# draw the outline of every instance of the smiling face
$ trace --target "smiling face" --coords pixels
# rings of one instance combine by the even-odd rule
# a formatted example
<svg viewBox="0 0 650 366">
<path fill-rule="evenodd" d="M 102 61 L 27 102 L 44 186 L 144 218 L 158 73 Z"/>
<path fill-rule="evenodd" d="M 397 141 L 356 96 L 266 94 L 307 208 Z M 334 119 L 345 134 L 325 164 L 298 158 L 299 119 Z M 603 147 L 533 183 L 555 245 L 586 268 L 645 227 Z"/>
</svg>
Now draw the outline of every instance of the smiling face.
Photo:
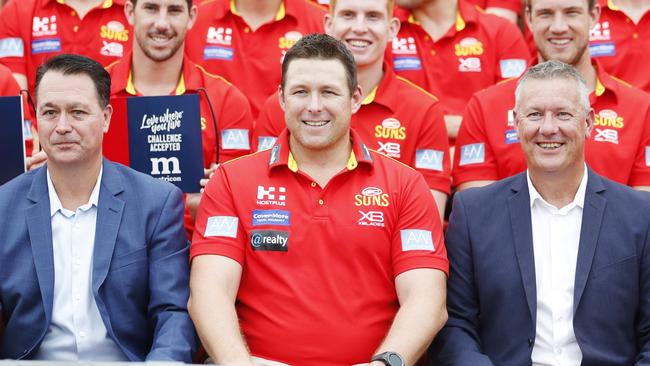
<svg viewBox="0 0 650 366">
<path fill-rule="evenodd" d="M 343 42 L 352 53 L 358 66 L 362 67 L 383 62 L 383 57 L 387 44 L 397 33 L 399 29 L 399 21 L 395 18 L 389 18 L 387 0 L 337 0 L 331 12 L 325 16 L 325 29 L 327 34 Z"/>
<path fill-rule="evenodd" d="M 527 18 L 539 55 L 539 61 L 558 60 L 571 65 L 577 65 L 590 62 L 590 56 L 588 51 L 589 33 L 591 28 L 597 23 L 600 13 L 600 8 L 596 6 L 589 10 L 588 0 L 531 0 L 530 6 L 526 12 Z"/>
<path fill-rule="evenodd" d="M 584 162 L 584 142 L 590 135 L 593 125 L 593 110 L 586 112 L 581 103 L 581 94 L 577 83 L 573 80 L 562 78 L 554 78 L 545 80 L 533 79 L 526 80 L 521 87 L 521 93 L 517 102 L 515 123 L 522 148 L 525 154 L 529 169 L 533 174 L 552 173 L 558 173 L 562 174 L 582 171 Z"/>
<path fill-rule="evenodd" d="M 49 164 L 85 164 L 89 162 L 101 162 L 101 151 L 103 135 L 108 129 L 112 110 L 111 106 L 101 107 L 95 86 L 91 78 L 85 74 L 65 75 L 57 71 L 47 71 L 40 82 L 36 95 L 37 105 L 38 131 L 41 144 L 48 157 Z"/>
<path fill-rule="evenodd" d="M 355 88 L 351 95 L 345 70 L 341 61 L 334 59 L 314 59 L 296 58 L 289 63 L 285 77 L 285 85 L 279 92 L 280 103 L 284 111 L 287 127 L 290 132 L 290 143 L 293 149 L 312 152 L 329 151 L 338 151 L 338 149 L 347 149 L 349 145 L 349 131 L 351 114 L 358 109 L 361 101 L 361 92 L 359 87 Z"/>
<path fill-rule="evenodd" d="M 135 5 L 130 1 L 126 1 L 125 10 L 128 21 L 133 27 L 135 38 L 134 46 L 135 51 L 140 51 L 150 59 L 159 62 L 166 61 L 179 52 L 182 52 L 187 30 L 191 29 L 196 17 L 196 5 L 189 8 L 186 0 L 138 0 Z"/>
</svg>

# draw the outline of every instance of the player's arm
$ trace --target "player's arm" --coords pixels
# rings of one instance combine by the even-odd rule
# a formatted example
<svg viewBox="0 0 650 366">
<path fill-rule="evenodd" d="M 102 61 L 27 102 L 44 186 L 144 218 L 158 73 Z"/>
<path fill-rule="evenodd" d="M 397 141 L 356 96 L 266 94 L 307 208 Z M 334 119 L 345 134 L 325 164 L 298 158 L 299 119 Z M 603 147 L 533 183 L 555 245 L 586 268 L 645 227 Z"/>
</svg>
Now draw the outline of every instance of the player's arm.
<svg viewBox="0 0 650 366">
<path fill-rule="evenodd" d="M 403 272 L 395 278 L 395 285 L 400 307 L 387 336 L 375 354 L 386 352 L 395 352 L 401 355 L 406 365 L 414 365 L 424 352 L 433 338 L 447 321 L 447 315 L 445 301 L 446 288 L 445 290 L 446 276 L 442 271 L 428 268 L 420 268 Z M 376 365 L 383 365 L 381 362 Z"/>
<path fill-rule="evenodd" d="M 188 304 L 190 314 L 200 339 L 210 358 L 216 363 L 223 365 L 252 365 L 248 351 L 241 333 L 235 308 L 235 301 L 242 272 L 242 268 L 240 264 L 229 258 L 217 255 L 202 255 L 193 258 L 190 280 L 190 298 Z"/>
<path fill-rule="evenodd" d="M 463 193 L 457 193 L 454 197 L 453 209 L 450 217 L 446 235 L 447 248 L 450 264 L 450 275 L 448 283 L 448 300 L 447 304 L 449 316 L 447 323 L 435 339 L 429 351 L 429 360 L 431 365 L 444 366 L 462 365 L 485 366 L 493 366 L 489 358 L 481 352 L 479 341 L 479 305 L 475 287 L 472 254 L 468 223 L 463 202 Z"/>
<path fill-rule="evenodd" d="M 19 86 L 21 90 L 27 90 L 28 88 L 28 84 L 26 75 L 18 73 L 12 73 L 13 76 L 15 80 Z"/>
<path fill-rule="evenodd" d="M 448 195 L 444 192 L 439 191 L 435 190 L 432 189 L 431 192 L 435 200 L 438 211 L 442 223 L 444 220 L 445 208 L 446 206 Z"/>
<path fill-rule="evenodd" d="M 462 120 L 462 116 L 458 115 L 454 115 L 446 114 L 448 115 L 444 115 L 445 124 L 447 129 L 448 137 L 450 139 L 454 139 L 457 137 L 461 124 Z"/>
<path fill-rule="evenodd" d="M 463 183 L 462 183 L 457 187 L 457 191 L 461 191 L 469 188 L 482 187 L 492 183 L 496 181 L 494 180 L 478 180 L 474 181 L 471 181 Z"/>
</svg>

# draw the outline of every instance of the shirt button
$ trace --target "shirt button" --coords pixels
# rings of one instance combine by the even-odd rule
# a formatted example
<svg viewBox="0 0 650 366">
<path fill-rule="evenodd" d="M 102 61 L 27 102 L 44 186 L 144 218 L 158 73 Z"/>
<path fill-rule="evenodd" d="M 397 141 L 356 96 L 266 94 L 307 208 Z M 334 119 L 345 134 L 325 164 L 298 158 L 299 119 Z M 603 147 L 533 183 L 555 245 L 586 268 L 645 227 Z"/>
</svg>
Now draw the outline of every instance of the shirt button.
<svg viewBox="0 0 650 366">
<path fill-rule="evenodd" d="M 314 188 L 318 185 L 317 184 L 316 182 L 312 182 L 311 185 L 312 188 Z"/>
<path fill-rule="evenodd" d="M 76 12 L 73 10 L 72 12 L 71 10 L 71 14 L 70 12 L 71 16 L 76 16 Z"/>
<path fill-rule="evenodd" d="M 635 39 L 638 39 L 639 37 L 638 33 L 635 32 L 633 35 L 634 40 Z"/>
<path fill-rule="evenodd" d="M 320 199 L 319 199 L 318 203 L 321 205 L 325 204 L 324 203 L 324 200 Z"/>
<path fill-rule="evenodd" d="M 436 55 L 436 51 L 435 50 L 431 50 L 430 53 L 432 55 Z"/>
<path fill-rule="evenodd" d="M 73 29 L 74 32 L 77 32 L 79 27 L 78 26 L 74 26 Z"/>
<path fill-rule="evenodd" d="M 249 27 L 245 27 L 244 30 L 245 33 L 249 33 L 250 32 L 250 28 Z"/>
</svg>

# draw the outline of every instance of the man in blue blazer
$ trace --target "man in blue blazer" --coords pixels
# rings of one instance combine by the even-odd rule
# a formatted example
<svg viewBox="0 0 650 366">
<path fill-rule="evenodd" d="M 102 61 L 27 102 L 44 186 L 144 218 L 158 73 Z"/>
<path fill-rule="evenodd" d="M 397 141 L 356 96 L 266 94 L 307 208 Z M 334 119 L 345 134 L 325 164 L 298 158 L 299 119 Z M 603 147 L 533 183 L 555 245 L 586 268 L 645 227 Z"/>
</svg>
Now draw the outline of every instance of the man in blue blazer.
<svg viewBox="0 0 650 366">
<path fill-rule="evenodd" d="M 107 131 L 112 110 L 109 104 L 110 76 L 96 61 L 74 55 L 60 55 L 51 59 L 39 69 L 35 91 L 40 140 L 48 159 L 47 165 L 18 177 L 0 188 L 0 313 L 6 328 L 0 339 L 0 359 L 98 360 L 119 361 L 170 360 L 190 362 L 195 343 L 194 330 L 186 308 L 188 297 L 188 243 L 183 227 L 183 205 L 181 192 L 171 184 L 154 179 L 101 158 L 102 135 Z"/>
<path fill-rule="evenodd" d="M 594 123 L 593 111 L 589 106 L 588 91 L 582 78 L 573 68 L 558 61 L 549 61 L 532 67 L 519 81 L 516 96 L 516 130 L 527 159 L 528 171 L 482 188 L 463 191 L 455 196 L 446 238 L 451 270 L 448 286 L 448 322 L 430 348 L 430 359 L 434 365 L 587 365 L 650 365 L 650 195 L 607 180 L 586 167 L 584 160 L 584 142 L 589 136 Z"/>
</svg>

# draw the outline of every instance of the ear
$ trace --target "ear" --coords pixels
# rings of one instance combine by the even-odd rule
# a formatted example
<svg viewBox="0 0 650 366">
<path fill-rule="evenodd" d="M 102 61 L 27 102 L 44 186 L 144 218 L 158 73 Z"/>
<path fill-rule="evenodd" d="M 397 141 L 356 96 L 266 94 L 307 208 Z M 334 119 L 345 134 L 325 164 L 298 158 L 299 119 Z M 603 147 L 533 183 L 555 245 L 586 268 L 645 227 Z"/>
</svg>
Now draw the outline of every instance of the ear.
<svg viewBox="0 0 650 366">
<path fill-rule="evenodd" d="M 283 92 L 282 85 L 278 86 L 278 100 L 281 107 L 284 112 L 285 109 L 285 98 Z"/>
<path fill-rule="evenodd" d="M 112 105 L 108 104 L 104 109 L 102 113 L 103 113 L 103 122 L 102 120 L 104 134 L 108 132 L 112 115 L 113 111 Z"/>
<path fill-rule="evenodd" d="M 333 18 L 332 16 L 329 12 L 325 14 L 324 19 L 324 30 L 326 34 L 331 35 L 333 34 Z"/>
<path fill-rule="evenodd" d="M 363 95 L 362 90 L 360 85 L 357 85 L 351 96 L 352 104 L 352 114 L 354 114 L 360 109 L 362 101 L 363 101 Z"/>
<path fill-rule="evenodd" d="M 193 25 L 194 25 L 198 15 L 198 8 L 197 6 L 193 4 L 191 8 L 189 10 L 189 21 L 187 27 L 188 30 L 192 29 Z"/>
<path fill-rule="evenodd" d="M 589 139 L 593 130 L 595 118 L 595 113 L 593 108 L 590 108 L 590 109 L 585 118 L 586 127 L 585 134 L 585 139 Z"/>
<path fill-rule="evenodd" d="M 124 13 L 129 25 L 134 26 L 134 4 L 129 0 L 125 1 L 124 9 Z"/>
<path fill-rule="evenodd" d="M 389 25 L 388 29 L 389 31 L 389 39 L 388 37 L 389 43 L 397 36 L 397 35 L 401 26 L 401 24 L 398 18 L 394 17 L 393 18 L 389 20 Z"/>
<path fill-rule="evenodd" d="M 601 8 L 600 6 L 597 2 L 589 12 L 590 18 L 590 28 L 591 30 L 594 26 L 595 27 L 599 20 L 601 13 Z"/>
</svg>

